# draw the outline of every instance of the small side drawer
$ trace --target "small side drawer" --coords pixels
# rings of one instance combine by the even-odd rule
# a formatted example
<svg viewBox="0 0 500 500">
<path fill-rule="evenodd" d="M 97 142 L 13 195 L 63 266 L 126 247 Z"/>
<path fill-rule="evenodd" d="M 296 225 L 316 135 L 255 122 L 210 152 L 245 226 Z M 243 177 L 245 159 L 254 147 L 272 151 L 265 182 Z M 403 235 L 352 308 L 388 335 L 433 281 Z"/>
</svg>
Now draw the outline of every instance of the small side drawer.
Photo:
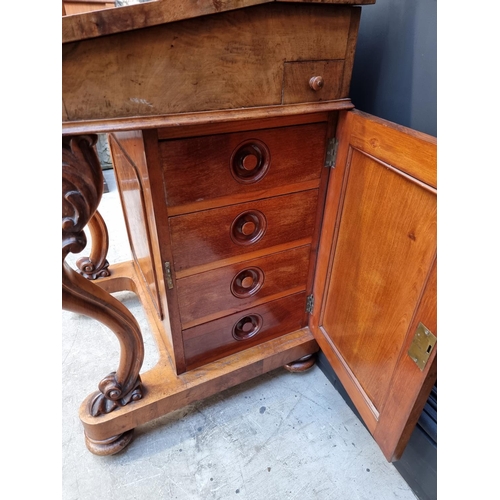
<svg viewBox="0 0 500 500">
<path fill-rule="evenodd" d="M 165 194 L 167 205 L 171 207 L 206 201 L 221 197 L 272 189 L 285 185 L 315 181 L 319 182 L 325 154 L 327 125 L 326 122 L 303 125 L 182 139 L 160 141 L 159 145 L 165 185 Z"/>
<path fill-rule="evenodd" d="M 206 321 L 216 316 L 223 316 L 249 307 L 256 301 L 268 300 L 279 294 L 283 295 L 306 290 L 309 264 L 310 244 L 293 249 L 269 255 L 261 258 L 223 267 L 177 280 L 176 283 L 182 324 L 187 327 L 189 323 Z"/>
<path fill-rule="evenodd" d="M 192 369 L 215 360 L 302 328 L 305 316 L 306 292 L 296 294 L 227 316 L 218 320 L 203 324 L 183 331 L 183 340 L 187 369 Z"/>
<path fill-rule="evenodd" d="M 175 272 L 182 270 L 269 247 L 312 237 L 315 221 L 318 190 L 314 189 L 253 202 L 234 205 L 169 218 L 170 232 Z"/>
<path fill-rule="evenodd" d="M 342 96 L 342 89 L 344 70 L 344 59 L 339 60 L 313 61 L 285 62 L 284 67 L 283 90 L 283 104 L 290 104 L 302 102 L 315 102 L 338 99 Z"/>
</svg>

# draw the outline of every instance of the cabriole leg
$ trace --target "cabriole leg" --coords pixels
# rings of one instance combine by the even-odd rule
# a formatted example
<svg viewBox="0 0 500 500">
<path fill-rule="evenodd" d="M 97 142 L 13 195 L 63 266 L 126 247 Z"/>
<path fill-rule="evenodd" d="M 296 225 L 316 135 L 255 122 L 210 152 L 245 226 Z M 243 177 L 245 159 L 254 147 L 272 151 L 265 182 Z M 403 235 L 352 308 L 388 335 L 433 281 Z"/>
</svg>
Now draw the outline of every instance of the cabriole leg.
<svg viewBox="0 0 500 500">
<path fill-rule="evenodd" d="M 83 230 L 94 215 L 101 198 L 103 189 L 103 182 L 101 166 L 93 147 L 98 137 L 89 136 L 63 137 L 62 152 L 62 292 L 62 303 L 63 309 L 92 317 L 105 325 L 113 331 L 120 344 L 120 357 L 118 369 L 104 378 L 98 385 L 99 390 L 89 400 L 88 413 L 94 417 L 108 413 L 131 402 L 142 398 L 143 392 L 139 373 L 144 357 L 144 348 L 141 331 L 137 322 L 127 308 L 111 295 L 73 270 L 65 261 L 68 254 L 81 252 L 86 247 L 86 237 Z M 121 450 L 130 442 L 132 432 L 129 432 L 100 441 L 95 441 L 86 436 L 87 447 L 95 454 L 111 454 Z"/>
</svg>

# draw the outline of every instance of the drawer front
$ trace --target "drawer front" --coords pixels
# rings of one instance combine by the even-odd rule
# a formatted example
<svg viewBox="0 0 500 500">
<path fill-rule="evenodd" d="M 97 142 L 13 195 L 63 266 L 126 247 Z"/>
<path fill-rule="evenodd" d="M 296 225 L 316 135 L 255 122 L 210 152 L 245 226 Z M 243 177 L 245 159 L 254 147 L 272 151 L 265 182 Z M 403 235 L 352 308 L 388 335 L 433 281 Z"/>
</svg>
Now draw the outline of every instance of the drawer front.
<svg viewBox="0 0 500 500">
<path fill-rule="evenodd" d="M 283 104 L 289 104 L 303 102 L 317 102 L 337 99 L 341 96 L 342 91 L 344 68 L 344 60 L 329 60 L 325 61 L 313 61 L 285 62 L 284 67 L 283 92 Z"/>
<path fill-rule="evenodd" d="M 301 247 L 232 265 L 180 279 L 176 281 L 182 325 L 186 328 L 193 325 L 193 321 L 199 323 L 230 314 L 249 307 L 257 301 L 269 300 L 278 295 L 283 295 L 305 290 L 307 282 L 310 251 L 310 244 Z"/>
<path fill-rule="evenodd" d="M 318 185 L 324 160 L 326 144 L 326 122 L 297 126 L 164 141 L 159 144 L 164 178 L 166 202 L 170 207 L 205 201 L 221 197 L 253 193 L 295 183 L 302 183 L 316 181 Z"/>
<path fill-rule="evenodd" d="M 223 259 L 240 255 L 276 245 L 280 245 L 313 236 L 318 190 L 315 189 L 254 202 L 241 204 L 184 215 L 169 218 L 174 265 L 174 269 L 178 271 Z"/>
<path fill-rule="evenodd" d="M 183 340 L 186 359 L 187 369 L 191 369 L 223 357 L 246 349 L 253 346 L 299 329 L 304 326 L 304 314 L 306 303 L 306 292 L 296 294 L 227 316 L 183 331 Z"/>
</svg>

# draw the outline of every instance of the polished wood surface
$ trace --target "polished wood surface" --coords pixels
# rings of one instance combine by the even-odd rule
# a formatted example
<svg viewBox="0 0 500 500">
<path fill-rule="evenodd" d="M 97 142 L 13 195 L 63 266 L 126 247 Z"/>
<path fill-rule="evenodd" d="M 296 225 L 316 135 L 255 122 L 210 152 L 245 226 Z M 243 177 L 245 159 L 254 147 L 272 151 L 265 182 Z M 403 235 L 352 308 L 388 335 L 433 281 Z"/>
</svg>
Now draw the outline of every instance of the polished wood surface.
<svg viewBox="0 0 500 500">
<path fill-rule="evenodd" d="M 434 154 L 422 155 L 421 149 L 408 157 L 408 153 L 414 145 L 425 141 L 427 151 L 435 147 L 435 139 L 403 129 L 361 113 L 350 113 L 343 122 L 336 168 L 337 177 L 330 186 L 326 210 L 332 205 L 336 220 L 327 220 L 319 260 L 330 262 L 325 276 L 319 277 L 315 286 L 321 305 L 315 312 L 311 327 L 319 343 L 354 402 L 370 431 L 380 438 L 384 434 L 378 425 L 387 410 L 387 402 L 393 394 L 402 370 L 408 369 L 419 375 L 420 371 L 416 364 L 401 364 L 414 333 L 412 327 L 436 257 L 436 189 L 425 182 L 436 167 Z M 404 396 L 420 391 L 422 377 L 416 376 L 404 395 L 398 392 L 400 404 L 410 405 L 410 410 L 398 411 L 398 418 L 405 423 L 414 402 L 405 401 Z M 393 435 L 392 446 L 383 446 L 387 459 L 394 459 L 398 442 Z M 360 129 L 364 130 L 368 147 L 361 150 L 357 134 Z M 422 163 L 418 171 L 415 156 L 419 157 Z M 401 153 L 392 147 L 397 139 Z M 416 178 L 405 174 L 411 168 Z M 379 158 L 373 156 L 374 146 L 379 154 Z"/>
<path fill-rule="evenodd" d="M 195 210 L 199 203 L 222 197 L 245 196 L 249 199 L 269 196 L 269 190 L 295 183 L 306 183 L 310 187 L 318 187 L 321 172 L 324 162 L 324 153 L 326 145 L 326 122 L 316 124 L 214 135 L 167 141 L 161 141 L 159 144 L 165 181 L 166 202 L 169 207 L 191 204 L 184 211 Z M 256 165 L 246 165 L 242 162 L 253 160 Z M 181 213 L 182 208 L 178 208 L 174 213 Z"/>
<path fill-rule="evenodd" d="M 109 276 L 109 263 L 106 258 L 109 247 L 109 238 L 107 228 L 104 220 L 97 209 L 89 222 L 88 226 L 92 241 L 92 248 L 89 256 L 80 257 L 77 261 L 76 264 L 81 274 L 87 278 L 94 280 L 100 277 L 104 277 Z"/>
<path fill-rule="evenodd" d="M 235 130 L 250 128 L 243 124 L 247 121 L 263 128 L 265 123 L 269 121 L 278 120 L 281 124 L 283 119 L 293 122 L 300 121 L 302 117 L 309 115 L 314 116 L 322 113 L 353 109 L 354 106 L 349 98 L 323 102 L 291 104 L 286 106 L 278 105 L 217 111 L 196 112 L 177 115 L 157 115 L 153 116 L 141 115 L 124 118 L 91 118 L 87 120 L 70 121 L 63 107 L 63 121 L 62 125 L 63 135 L 73 135 L 84 134 L 89 130 L 98 133 L 103 133 L 127 131 L 164 129 L 172 126 L 173 133 L 178 132 L 181 136 L 185 136 L 184 127 L 216 126 L 229 127 L 236 122 L 240 121 L 240 126 L 236 125 Z"/>
<path fill-rule="evenodd" d="M 314 101 L 333 100 L 342 97 L 342 85 L 344 69 L 344 60 L 329 60 L 325 61 L 286 62 L 284 66 L 283 103 L 287 104 Z"/>
<path fill-rule="evenodd" d="M 214 315 L 223 316 L 248 307 L 253 303 L 270 300 L 274 296 L 288 294 L 292 291 L 305 290 L 309 266 L 310 246 L 307 245 L 263 257 L 224 267 L 178 280 L 177 282 L 181 320 L 185 328 L 196 322 L 202 322 L 204 317 L 209 316 L 213 319 Z"/>
<path fill-rule="evenodd" d="M 396 124 L 387 125 L 387 122 L 379 118 L 357 111 L 356 113 L 358 117 L 366 116 L 367 120 L 353 119 L 350 142 L 352 147 L 364 151 L 367 155 L 371 155 L 391 165 L 398 164 L 398 168 L 403 172 L 434 188 L 437 188 L 437 171 L 436 167 L 437 157 L 436 139 L 427 135 Z M 405 158 L 404 162 L 396 163 L 394 158 Z M 401 134 L 406 134 L 407 140 L 401 141 Z"/>
<path fill-rule="evenodd" d="M 392 460 L 398 460 L 402 455 L 425 405 L 428 401 L 428 397 L 437 379 L 437 351 L 434 351 L 424 371 L 415 370 L 415 365 L 408 355 L 401 356 L 395 369 L 390 391 L 387 398 L 376 429 L 374 435 L 384 454 Z M 435 260 L 425 287 L 419 306 L 408 331 L 414 333 L 420 321 L 431 331 L 437 335 L 437 260 Z M 408 335 L 401 350 L 406 354 L 413 339 L 413 335 Z"/>
<path fill-rule="evenodd" d="M 117 135 L 109 134 L 109 145 L 115 171 L 115 177 L 118 185 L 127 231 L 132 253 L 140 271 L 148 286 L 158 315 L 162 318 L 163 314 L 161 300 L 162 288 L 158 274 L 158 269 L 161 269 L 161 259 L 155 253 L 158 244 L 155 229 L 155 219 L 148 192 L 150 191 L 148 173 L 143 152 L 144 148 L 141 132 L 130 132 Z"/>
<path fill-rule="evenodd" d="M 219 0 L 215 2 L 211 0 L 199 0 L 195 2 L 187 2 L 183 0 L 156 0 L 156 1 L 114 9 L 112 12 L 102 11 L 63 19 L 62 28 L 62 43 L 80 40 L 162 24 L 238 9 L 266 3 L 281 2 L 282 0 Z M 293 2 L 322 3 L 345 5 L 358 5 L 373 4 L 376 0 L 283 0 L 289 3 Z"/>
<path fill-rule="evenodd" d="M 279 366 L 298 372 L 310 366 L 319 343 L 389 461 L 400 456 L 436 374 L 436 349 L 422 372 L 406 353 L 419 321 L 435 332 L 435 198 L 436 194 L 435 139 L 358 112 L 346 112 L 354 107 L 348 98 L 360 9 L 351 5 L 375 2 L 342 0 L 272 2 L 262 0 L 183 1 L 170 0 L 63 17 L 63 233 L 63 306 L 87 314 L 110 326 L 120 341 L 121 357 L 117 372 L 108 375 L 82 405 L 80 413 L 89 450 L 100 455 L 117 453 L 129 443 L 133 427 Z M 96 211 L 102 188 L 102 174 L 90 150 L 89 133 L 111 133 L 110 142 L 134 261 L 109 267 L 111 275 L 91 283 L 64 264 L 66 253 L 84 248 L 83 227 Z M 143 346 L 136 320 L 111 294 L 120 290 L 132 290 L 139 296 L 154 332 L 161 358 L 157 367 L 139 376 Z M 335 168 L 325 168 L 326 147 L 334 137 L 339 143 Z M 70 142 L 84 150 L 68 156 Z"/>
<path fill-rule="evenodd" d="M 235 111 L 218 113 L 220 120 L 212 120 L 208 126 L 204 121 L 194 124 L 183 124 L 182 126 L 159 128 L 157 132 L 159 140 L 199 137 L 210 135 L 229 134 L 237 132 L 256 131 L 317 123 L 328 122 L 330 113 L 318 111 L 278 116 L 274 117 L 257 117 L 259 110 L 252 109 L 252 115 L 244 116 L 240 119 L 227 120 L 228 115 Z M 334 102 L 338 105 L 347 100 L 338 100 Z M 202 113 L 198 115 L 200 119 L 207 114 Z M 293 108 L 287 106 L 281 110 Z M 243 112 L 243 109 L 237 112 Z"/>
<path fill-rule="evenodd" d="M 318 190 L 310 190 L 248 203 L 233 205 L 227 207 L 174 217 L 169 219 L 175 270 L 182 270 L 237 255 L 241 255 L 256 250 L 312 236 Z M 254 232 L 247 236 L 243 234 L 241 224 L 247 215 L 257 214 Z M 263 234 L 258 233 L 262 228 Z"/>
<path fill-rule="evenodd" d="M 189 370 L 233 353 L 241 351 L 268 340 L 282 336 L 286 333 L 295 331 L 303 327 L 303 313 L 306 301 L 306 294 L 302 292 L 241 311 L 211 322 L 207 322 L 195 327 L 184 330 L 183 335 L 187 366 Z"/>
<path fill-rule="evenodd" d="M 315 227 L 320 209 L 317 198 L 319 188 L 327 183 L 324 160 L 329 117 L 323 116 L 319 123 L 310 117 L 267 121 L 250 123 L 256 129 L 249 129 L 238 122 L 233 123 L 237 132 L 220 125 L 173 130 L 174 140 L 159 139 L 169 135 L 169 130 L 143 131 L 146 157 L 156 222 L 165 281 L 170 283 L 166 290 L 176 370 L 180 374 L 189 369 L 184 332 L 205 327 L 250 307 L 254 307 L 311 289 L 311 275 L 315 253 L 312 249 L 313 240 L 319 238 L 319 230 Z M 211 343 L 219 343 L 215 334 L 204 339 L 203 352 L 221 351 Z M 273 326 L 273 336 L 284 335 L 290 331 L 289 324 L 285 322 L 280 330 Z M 295 313 L 303 326 L 307 321 L 307 314 L 304 305 Z M 235 172 L 233 159 L 239 155 L 238 166 L 244 169 L 242 180 Z M 299 147 L 304 140 L 313 147 L 311 152 Z M 260 164 L 265 166 L 265 171 L 258 171 L 256 179 L 251 177 Z M 171 206 L 169 194 L 182 205 Z M 248 342 L 237 342 L 237 349 L 244 349 Z M 264 158 L 257 156 L 265 149 L 268 156 Z M 265 123 L 271 123 L 275 126 L 267 129 Z M 164 273 L 168 266 L 168 278 Z"/>
<path fill-rule="evenodd" d="M 89 120 L 97 116 L 101 119 L 147 116 L 276 105 L 282 104 L 284 61 L 343 60 L 345 65 L 353 63 L 345 58 L 356 38 L 349 33 L 356 25 L 350 22 L 352 16 L 359 17 L 359 10 L 344 6 L 273 3 L 221 13 L 217 15 L 166 24 L 63 45 L 63 121 Z M 305 86 L 314 74 L 303 74 Z M 316 93 L 310 88 L 311 97 L 305 101 L 316 100 Z M 344 93 L 335 98 L 348 97 Z"/>
<path fill-rule="evenodd" d="M 95 213 L 103 192 L 103 177 L 100 163 L 94 148 L 98 136 L 90 135 L 80 137 L 63 137 L 62 146 L 62 303 L 63 309 L 92 317 L 104 324 L 115 334 L 120 344 L 120 358 L 117 370 L 104 377 L 98 385 L 99 389 L 91 397 L 88 402 L 88 412 L 94 417 L 111 412 L 141 398 L 143 394 L 143 390 L 139 373 L 144 357 L 144 347 L 141 331 L 135 318 L 124 305 L 104 290 L 72 269 L 65 260 L 69 253 L 80 253 L 87 244 L 84 229 Z"/>
<path fill-rule="evenodd" d="M 292 362 L 318 350 L 318 345 L 307 327 L 293 331 L 276 339 L 272 339 L 180 375 L 177 374 L 172 364 L 172 360 L 165 345 L 163 325 L 154 310 L 150 294 L 143 280 L 138 273 L 134 262 L 126 262 L 110 266 L 110 277 L 99 280 L 94 283 L 83 280 L 109 294 L 121 290 L 128 290 L 136 293 L 144 307 L 159 354 L 159 360 L 156 366 L 141 374 L 142 385 L 147 388 L 140 400 L 116 409 L 111 413 L 94 416 L 89 412 L 89 406 L 95 396 L 93 393 L 81 403 L 79 415 L 84 428 L 87 447 L 95 454 L 104 455 L 118 453 L 131 441 L 133 429 L 152 420 L 196 401 L 212 395 Z"/>
</svg>

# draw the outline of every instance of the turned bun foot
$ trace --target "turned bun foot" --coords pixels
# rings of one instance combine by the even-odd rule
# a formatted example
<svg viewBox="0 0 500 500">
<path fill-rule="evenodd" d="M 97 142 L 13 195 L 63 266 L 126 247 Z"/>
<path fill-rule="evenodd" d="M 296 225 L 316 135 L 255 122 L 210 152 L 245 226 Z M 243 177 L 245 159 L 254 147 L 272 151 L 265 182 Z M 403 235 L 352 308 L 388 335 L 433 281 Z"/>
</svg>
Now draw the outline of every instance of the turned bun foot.
<svg viewBox="0 0 500 500">
<path fill-rule="evenodd" d="M 316 360 L 316 354 L 311 354 L 304 356 L 297 360 L 287 364 L 283 367 L 287 370 L 292 373 L 303 372 L 309 369 L 315 364 Z"/>
<path fill-rule="evenodd" d="M 123 433 L 104 440 L 94 440 L 90 438 L 85 434 L 85 442 L 87 447 L 90 452 L 96 455 L 103 456 L 116 454 L 125 448 L 132 440 L 134 429 L 132 429 Z"/>
</svg>

